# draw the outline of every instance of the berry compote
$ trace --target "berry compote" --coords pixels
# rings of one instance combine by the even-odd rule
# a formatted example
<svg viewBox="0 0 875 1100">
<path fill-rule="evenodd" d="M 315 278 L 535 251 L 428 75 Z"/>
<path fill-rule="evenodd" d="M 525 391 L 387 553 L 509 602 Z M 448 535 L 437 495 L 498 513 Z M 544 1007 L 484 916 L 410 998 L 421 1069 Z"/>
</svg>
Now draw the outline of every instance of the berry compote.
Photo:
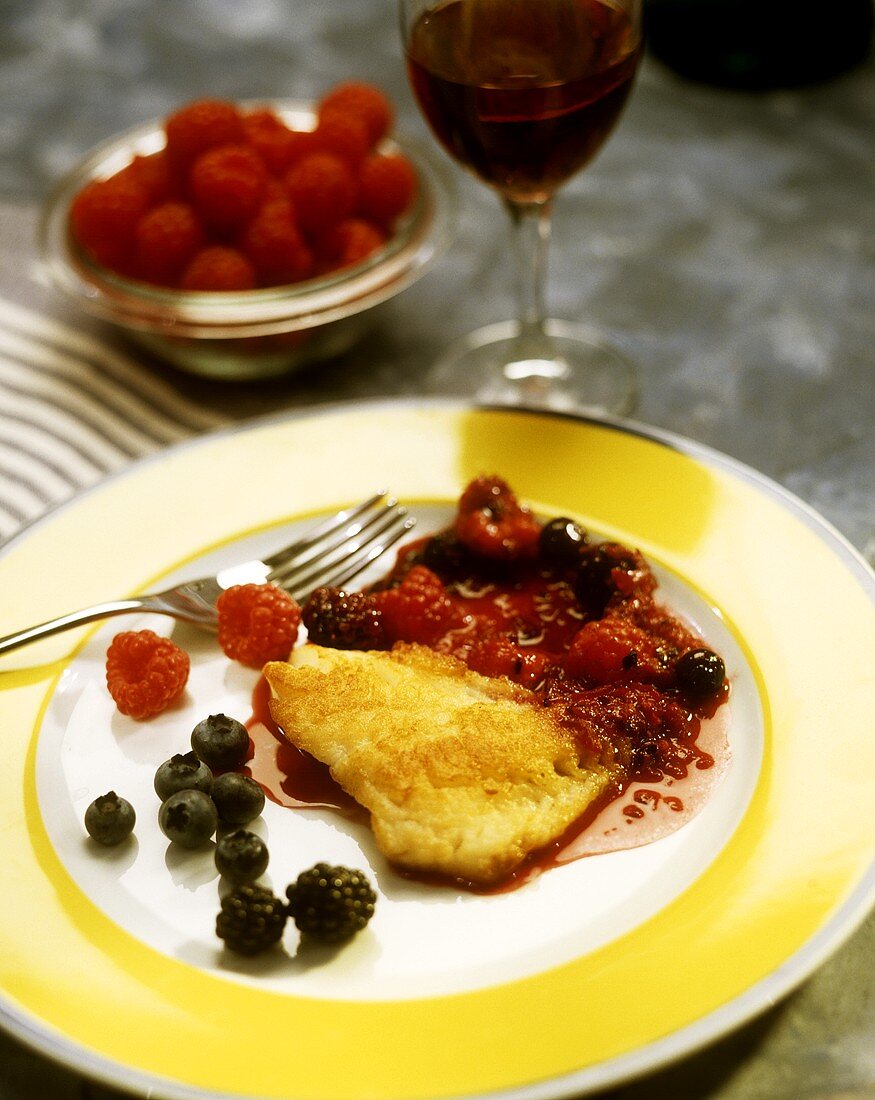
<svg viewBox="0 0 875 1100">
<path fill-rule="evenodd" d="M 454 520 L 446 529 L 403 546 L 389 575 L 352 601 L 329 589 L 313 594 L 313 619 L 319 621 L 320 643 L 347 648 L 390 648 L 396 641 L 416 642 L 457 658 L 482 676 L 505 677 L 530 690 L 532 706 L 549 707 L 575 738 L 583 759 L 607 764 L 619 778 L 611 797 L 613 819 L 632 824 L 659 809 L 679 822 L 690 816 L 679 794 L 703 789 L 694 776 L 714 768 L 714 756 L 700 743 L 704 719 L 712 719 L 730 694 L 723 661 L 681 620 L 656 601 L 657 581 L 640 551 L 614 541 L 596 541 L 572 519 L 560 515 L 542 522 L 520 503 L 510 486 L 499 477 L 478 477 L 462 493 Z M 340 791 L 332 798 L 327 770 L 290 757 L 286 745 L 281 782 L 266 782 L 275 799 L 296 806 L 318 804 L 349 812 L 349 799 Z M 563 862 L 570 849 L 580 854 L 641 843 L 643 835 L 582 847 L 565 837 L 541 863 Z M 270 728 L 263 691 L 256 716 Z M 332 615 L 348 616 L 350 621 L 328 622 Z"/>
</svg>

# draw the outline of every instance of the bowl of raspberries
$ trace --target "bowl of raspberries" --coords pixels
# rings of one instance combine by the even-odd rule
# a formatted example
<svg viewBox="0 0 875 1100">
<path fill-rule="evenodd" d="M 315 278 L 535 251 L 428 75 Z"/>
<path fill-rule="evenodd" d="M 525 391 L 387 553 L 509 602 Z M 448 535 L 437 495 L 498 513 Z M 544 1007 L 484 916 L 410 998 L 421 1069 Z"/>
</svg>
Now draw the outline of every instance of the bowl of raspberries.
<svg viewBox="0 0 875 1100">
<path fill-rule="evenodd" d="M 450 241 L 454 219 L 452 185 L 446 172 L 430 153 L 392 136 L 393 107 L 375 85 L 352 81 L 332 87 L 315 103 L 202 99 L 185 104 L 165 118 L 138 126 L 93 150 L 59 183 L 47 203 L 40 229 L 42 259 L 51 283 L 85 310 L 118 327 L 150 351 L 186 371 L 213 378 L 252 379 L 280 374 L 346 352 L 373 322 L 376 308 L 420 277 Z"/>
</svg>

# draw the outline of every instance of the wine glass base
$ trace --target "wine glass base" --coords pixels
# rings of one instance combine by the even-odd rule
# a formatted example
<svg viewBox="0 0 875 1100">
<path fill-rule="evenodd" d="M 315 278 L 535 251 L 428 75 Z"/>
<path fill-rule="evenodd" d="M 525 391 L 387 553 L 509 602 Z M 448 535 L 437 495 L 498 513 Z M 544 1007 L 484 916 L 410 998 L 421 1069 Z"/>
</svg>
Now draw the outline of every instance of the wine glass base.
<svg viewBox="0 0 875 1100">
<path fill-rule="evenodd" d="M 522 339 L 517 322 L 500 322 L 472 332 L 450 346 L 432 369 L 428 382 L 431 391 L 473 397 L 484 403 L 520 405 L 593 414 L 625 415 L 633 408 L 636 396 L 634 369 L 628 361 L 588 326 L 549 319 L 545 324 L 545 337 L 535 341 Z"/>
</svg>

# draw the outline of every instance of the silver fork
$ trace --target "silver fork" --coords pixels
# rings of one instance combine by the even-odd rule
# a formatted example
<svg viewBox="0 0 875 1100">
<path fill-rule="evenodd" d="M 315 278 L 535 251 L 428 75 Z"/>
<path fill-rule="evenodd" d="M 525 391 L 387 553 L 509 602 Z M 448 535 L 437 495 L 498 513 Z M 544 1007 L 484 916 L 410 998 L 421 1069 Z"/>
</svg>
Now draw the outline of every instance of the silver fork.
<svg viewBox="0 0 875 1100">
<path fill-rule="evenodd" d="M 415 523 L 405 507 L 381 492 L 356 506 L 339 512 L 311 528 L 300 538 L 271 556 L 230 566 L 213 576 L 196 579 L 160 592 L 98 604 L 0 638 L 0 655 L 26 644 L 103 618 L 135 612 L 147 612 L 163 614 L 215 631 L 217 623 L 216 599 L 227 588 L 244 583 L 275 583 L 301 601 L 319 586 L 340 586 L 363 570 L 409 532 Z"/>
</svg>

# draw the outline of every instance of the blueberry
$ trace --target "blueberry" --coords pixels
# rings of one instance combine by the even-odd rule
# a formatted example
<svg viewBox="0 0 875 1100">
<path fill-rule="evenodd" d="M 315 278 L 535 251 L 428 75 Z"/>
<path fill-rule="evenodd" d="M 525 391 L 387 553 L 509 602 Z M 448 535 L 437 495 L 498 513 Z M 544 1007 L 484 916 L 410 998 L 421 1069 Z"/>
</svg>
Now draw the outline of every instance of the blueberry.
<svg viewBox="0 0 875 1100">
<path fill-rule="evenodd" d="M 212 797 L 222 822 L 240 825 L 246 824 L 258 817 L 264 808 L 265 800 L 264 790 L 253 778 L 234 772 L 228 772 L 216 778 L 212 790 Z"/>
<path fill-rule="evenodd" d="M 173 842 L 187 848 L 196 848 L 207 842 L 214 834 L 218 825 L 218 812 L 211 798 L 202 791 L 187 789 L 175 793 L 162 803 L 158 814 L 159 825 L 165 836 Z"/>
<path fill-rule="evenodd" d="M 198 758 L 211 768 L 222 770 L 234 768 L 245 761 L 249 747 L 249 734 L 245 727 L 238 721 L 223 714 L 216 714 L 208 717 L 197 724 L 191 735 L 191 745 Z"/>
<path fill-rule="evenodd" d="M 559 568 L 571 568 L 578 564 L 582 547 L 586 545 L 586 533 L 575 521 L 566 517 L 559 517 L 551 520 L 542 527 L 539 539 L 539 552 L 542 559 L 546 564 Z"/>
<path fill-rule="evenodd" d="M 709 649 L 699 648 L 688 652 L 679 659 L 676 665 L 676 676 L 679 687 L 690 695 L 696 697 L 706 697 L 716 695 L 722 687 L 725 679 L 725 664 L 719 656 Z"/>
<path fill-rule="evenodd" d="M 154 788 L 159 798 L 163 801 L 178 790 L 195 789 L 210 795 L 213 783 L 212 771 L 200 761 L 194 752 L 184 754 L 177 754 L 160 765 L 154 777 Z"/>
<path fill-rule="evenodd" d="M 583 606 L 591 615 L 598 617 L 602 616 L 610 599 L 615 595 L 617 590 L 613 575 L 614 569 L 630 573 L 636 569 L 636 561 L 621 544 L 602 543 L 595 546 L 586 547 L 579 560 L 575 585 L 575 594 Z"/>
<path fill-rule="evenodd" d="M 220 874 L 236 885 L 254 882 L 265 872 L 269 861 L 269 853 L 264 841 L 252 832 L 242 829 L 237 829 L 218 840 L 215 853 L 215 864 Z"/>
<path fill-rule="evenodd" d="M 599 616 L 603 613 L 606 605 L 614 590 L 611 575 L 614 564 L 613 560 L 598 547 L 591 552 L 581 557 L 575 587 L 576 595 L 583 606 L 594 615 Z"/>
<path fill-rule="evenodd" d="M 136 818 L 135 811 L 129 802 L 117 795 L 115 791 L 111 791 L 94 800 L 87 808 L 84 817 L 85 828 L 90 836 L 99 843 L 106 846 L 113 846 L 119 844 L 129 836 L 133 830 Z"/>
</svg>

